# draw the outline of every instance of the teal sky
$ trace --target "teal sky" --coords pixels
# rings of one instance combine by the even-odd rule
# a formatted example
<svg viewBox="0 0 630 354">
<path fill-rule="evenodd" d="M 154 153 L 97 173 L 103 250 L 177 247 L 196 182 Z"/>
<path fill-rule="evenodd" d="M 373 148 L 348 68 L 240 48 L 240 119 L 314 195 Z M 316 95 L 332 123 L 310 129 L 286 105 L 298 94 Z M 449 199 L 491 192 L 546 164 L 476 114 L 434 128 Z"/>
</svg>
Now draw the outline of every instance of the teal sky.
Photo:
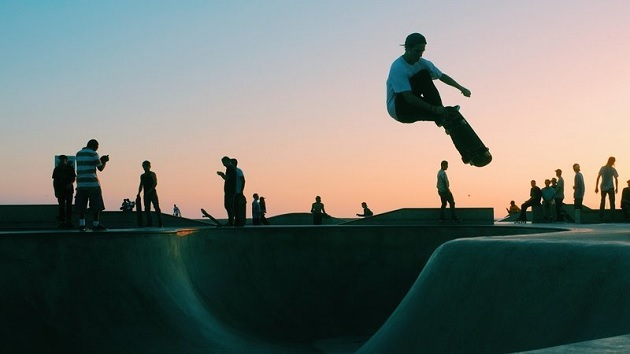
<svg viewBox="0 0 630 354">
<path fill-rule="evenodd" d="M 522 203 L 527 197 L 531 178 L 541 183 L 560 167 L 571 186 L 571 164 L 581 162 L 589 191 L 594 189 L 597 170 L 612 155 L 617 157 L 621 188 L 630 177 L 630 159 L 624 145 L 629 127 L 627 105 L 630 53 L 628 49 L 630 6 L 624 1 L 498 1 L 198 1 L 4 1 L 0 3 L 0 163 L 7 167 L 0 177 L 0 203 L 55 203 L 50 177 L 54 154 L 75 154 L 91 137 L 101 141 L 100 154 L 111 154 L 111 163 L 100 175 L 108 210 L 117 210 L 123 198 L 135 197 L 142 161 L 149 158 L 159 179 L 158 191 L 166 213 L 177 202 L 186 216 L 197 217 L 200 206 L 222 218 L 222 181 L 216 175 L 222 155 L 236 156 L 246 174 L 248 199 L 255 192 L 267 197 L 271 214 L 308 210 L 316 195 L 321 195 L 328 211 L 335 216 L 353 216 L 365 200 L 376 213 L 404 207 L 431 207 L 439 204 L 434 181 L 441 159 L 452 161 L 449 176 L 459 207 L 494 207 L 499 216 L 512 198 Z M 390 119 L 385 110 L 385 81 L 390 63 L 403 52 L 399 45 L 411 31 L 424 33 L 429 43 L 424 56 L 469 89 L 473 96 L 468 100 L 450 87 L 438 84 L 447 105 L 461 104 L 463 113 L 490 148 L 496 160 L 482 170 L 462 164 L 449 138 L 431 123 L 403 125 Z M 591 191 L 584 203 L 596 208 L 599 197 Z"/>
</svg>

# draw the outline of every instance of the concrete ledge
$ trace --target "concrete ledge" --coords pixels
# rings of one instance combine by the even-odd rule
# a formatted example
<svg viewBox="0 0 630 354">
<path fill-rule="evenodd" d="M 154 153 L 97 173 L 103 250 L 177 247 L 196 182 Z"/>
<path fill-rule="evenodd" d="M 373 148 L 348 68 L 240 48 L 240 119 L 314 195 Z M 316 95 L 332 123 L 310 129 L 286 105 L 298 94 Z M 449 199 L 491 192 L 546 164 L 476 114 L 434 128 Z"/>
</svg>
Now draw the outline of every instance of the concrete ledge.
<svg viewBox="0 0 630 354">
<path fill-rule="evenodd" d="M 0 230 L 13 230 L 28 229 L 32 230 L 47 229 L 54 229 L 58 227 L 58 223 L 56 219 L 58 214 L 58 205 L 0 205 Z M 136 212 L 108 211 L 103 211 L 100 218 L 104 225 L 110 228 L 126 228 L 137 227 Z M 184 218 L 173 217 L 172 215 L 162 214 L 163 222 L 165 227 L 195 227 L 206 226 L 209 224 L 198 221 Z M 73 216 L 73 223 L 78 226 L 78 217 L 75 209 Z M 92 221 L 92 217 L 90 213 L 86 215 L 88 224 Z M 155 226 L 156 220 L 154 215 L 153 220 Z"/>
<path fill-rule="evenodd" d="M 433 225 L 440 224 L 440 208 L 404 208 L 365 218 L 356 220 L 346 223 L 346 225 L 350 224 L 355 225 Z M 493 225 L 494 221 L 494 208 L 456 208 L 457 216 L 462 219 L 458 224 L 451 221 L 445 222 L 448 224 L 476 225 Z M 447 218 L 451 215 L 447 207 L 445 214 Z"/>
<path fill-rule="evenodd" d="M 609 209 L 605 210 L 603 221 L 600 217 L 599 209 L 592 209 L 584 206 L 582 210 L 581 217 L 582 223 L 585 224 L 611 223 L 611 222 L 618 223 L 626 222 L 621 209 L 616 209 L 614 213 Z M 574 222 L 574 206 L 571 204 L 565 204 L 563 207 L 563 215 L 566 222 Z M 519 213 L 507 216 L 500 220 L 502 222 L 513 222 L 517 221 Z M 527 211 L 527 219 L 530 221 L 534 220 L 531 211 Z"/>
<path fill-rule="evenodd" d="M 313 225 L 313 215 L 310 213 L 303 212 L 301 213 L 290 213 L 269 217 L 268 219 L 271 225 Z M 338 218 L 329 216 L 322 219 L 322 225 L 337 225 L 348 221 L 349 219 Z M 251 224 L 251 220 L 248 220 L 248 224 Z"/>
</svg>

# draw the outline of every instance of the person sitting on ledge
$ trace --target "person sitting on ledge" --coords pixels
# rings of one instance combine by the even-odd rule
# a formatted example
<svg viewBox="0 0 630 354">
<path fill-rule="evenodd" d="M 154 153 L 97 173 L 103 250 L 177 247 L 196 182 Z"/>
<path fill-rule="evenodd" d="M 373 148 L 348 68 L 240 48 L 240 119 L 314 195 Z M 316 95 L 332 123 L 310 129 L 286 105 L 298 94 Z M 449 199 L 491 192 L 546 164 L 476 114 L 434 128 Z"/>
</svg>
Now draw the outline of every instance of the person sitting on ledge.
<svg viewBox="0 0 630 354">
<path fill-rule="evenodd" d="M 512 215 L 520 213 L 521 209 L 516 205 L 514 200 L 513 200 L 511 202 L 510 200 L 510 205 L 506 210 L 510 216 L 511 215 Z"/>
<path fill-rule="evenodd" d="M 369 209 L 366 202 L 362 202 L 361 205 L 363 209 L 363 214 L 357 214 L 359 213 L 355 214 L 360 217 L 369 217 L 373 216 L 373 212 Z"/>
<path fill-rule="evenodd" d="M 536 184 L 536 180 L 531 180 L 530 198 L 525 202 L 521 206 L 521 211 L 518 222 L 522 222 L 523 223 L 527 221 L 526 212 L 527 208 L 536 206 L 540 206 L 541 204 L 542 192 L 540 188 Z"/>
</svg>

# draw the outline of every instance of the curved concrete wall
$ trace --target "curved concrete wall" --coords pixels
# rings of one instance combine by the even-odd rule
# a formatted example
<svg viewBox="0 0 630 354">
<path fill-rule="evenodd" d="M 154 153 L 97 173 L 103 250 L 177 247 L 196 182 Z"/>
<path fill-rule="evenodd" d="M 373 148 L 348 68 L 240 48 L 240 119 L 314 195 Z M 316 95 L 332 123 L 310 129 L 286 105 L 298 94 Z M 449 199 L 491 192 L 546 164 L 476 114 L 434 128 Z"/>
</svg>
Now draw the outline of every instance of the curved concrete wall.
<svg viewBox="0 0 630 354">
<path fill-rule="evenodd" d="M 361 348 L 360 353 L 502 353 L 537 349 L 569 343 L 630 333 L 630 273 L 630 246 L 624 243 L 562 240 L 549 241 L 539 238 L 534 240 L 522 239 L 474 239 L 458 240 L 447 243 L 437 250 L 401 304 L 375 335 Z"/>
<path fill-rule="evenodd" d="M 445 242 L 457 238 L 544 231 L 517 227 L 443 227 L 349 226 L 286 227 L 167 230 L 150 229 L 86 233 L 72 232 L 0 233 L 0 318 L 5 325 L 0 331 L 0 341 L 5 350 L 22 352 L 45 351 L 69 352 L 150 351 L 304 352 L 317 351 L 312 344 L 321 339 L 342 336 L 370 336 L 383 324 L 405 296 L 434 250 Z M 433 272 L 435 280 L 439 279 L 439 272 Z"/>
</svg>

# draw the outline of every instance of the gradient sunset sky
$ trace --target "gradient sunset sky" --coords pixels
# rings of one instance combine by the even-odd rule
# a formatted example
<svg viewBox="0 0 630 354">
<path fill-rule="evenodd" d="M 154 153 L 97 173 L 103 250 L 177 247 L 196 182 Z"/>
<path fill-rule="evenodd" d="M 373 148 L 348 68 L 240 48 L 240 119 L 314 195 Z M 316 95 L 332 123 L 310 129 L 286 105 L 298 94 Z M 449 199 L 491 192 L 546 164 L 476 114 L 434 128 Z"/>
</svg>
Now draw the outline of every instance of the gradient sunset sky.
<svg viewBox="0 0 630 354">
<path fill-rule="evenodd" d="M 329 0 L 199 1 L 35 1 L 7 0 L 0 2 L 0 164 L 0 204 L 55 204 L 51 178 L 54 154 L 73 155 L 93 137 L 100 142 L 99 154 L 112 158 L 100 177 L 107 210 L 118 210 L 123 199 L 136 197 L 143 160 L 150 160 L 158 178 L 158 191 L 163 212 L 170 213 L 176 203 L 185 217 L 198 218 L 202 207 L 218 218 L 226 217 L 222 204 L 221 156 L 236 157 L 245 174 L 248 203 L 254 191 L 267 198 L 269 216 L 292 212 L 308 212 L 316 194 L 321 196 L 329 215 L 352 218 L 364 200 L 376 214 L 407 207 L 437 207 L 436 175 L 442 160 L 450 161 L 448 173 L 457 207 L 494 207 L 496 217 L 503 216 L 511 199 L 519 204 L 528 198 L 531 178 L 541 184 L 559 168 L 564 171 L 567 203 L 572 203 L 573 163 L 581 163 L 586 185 L 585 205 L 597 209 L 600 197 L 594 192 L 597 173 L 609 156 L 615 156 L 620 177 L 618 201 L 630 175 L 630 107 L 628 98 L 630 91 L 630 2 L 607 0 L 358 1 Z M 401 124 L 388 117 L 385 106 L 385 82 L 391 63 L 404 52 L 400 45 L 411 31 L 423 33 L 429 41 L 424 57 L 473 92 L 471 98 L 464 98 L 457 90 L 438 82 L 445 105 L 461 105 L 461 111 L 495 156 L 490 166 L 478 168 L 463 164 L 449 137 L 432 123 Z"/>
</svg>

